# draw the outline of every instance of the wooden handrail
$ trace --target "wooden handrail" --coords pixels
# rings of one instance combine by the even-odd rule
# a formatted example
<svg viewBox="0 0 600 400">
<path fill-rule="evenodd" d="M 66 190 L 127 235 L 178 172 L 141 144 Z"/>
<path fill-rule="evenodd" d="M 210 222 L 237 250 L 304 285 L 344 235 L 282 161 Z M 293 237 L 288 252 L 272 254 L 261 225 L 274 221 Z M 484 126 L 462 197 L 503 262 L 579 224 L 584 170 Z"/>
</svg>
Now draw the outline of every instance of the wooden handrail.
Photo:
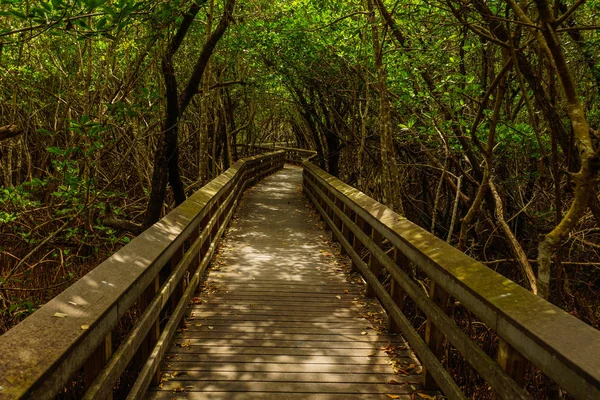
<svg viewBox="0 0 600 400">
<path fill-rule="evenodd" d="M 280 150 L 286 150 L 286 161 L 290 163 L 298 164 L 302 164 L 302 162 L 306 160 L 310 160 L 317 156 L 317 151 L 302 149 L 277 146 L 276 148 Z"/>
<path fill-rule="evenodd" d="M 245 150 L 245 154 L 259 154 L 270 151 L 274 150 L 282 150 L 286 151 L 286 161 L 290 163 L 301 164 L 305 160 L 310 160 L 317 156 L 317 152 L 313 150 L 302 149 L 282 146 L 278 144 L 272 143 L 257 145 L 251 145 L 241 144 L 235 145 Z"/>
<path fill-rule="evenodd" d="M 600 332 L 492 270 L 424 230 L 358 190 L 349 186 L 305 160 L 303 188 L 341 245 L 343 251 L 349 255 L 355 268 L 360 271 L 368 285 L 367 292 L 377 296 L 386 309 L 394 326 L 399 328 L 419 357 L 424 367 L 424 386 L 429 389 L 439 387 L 449 399 L 464 399 L 464 395 L 440 361 L 443 341 L 447 340 L 493 389 L 498 397 L 506 399 L 528 398 L 528 394 L 523 390 L 525 363 L 529 361 L 576 399 L 600 399 Z M 500 342 L 497 360 L 490 358 L 456 324 L 445 308 L 450 295 L 497 333 Z M 402 313 L 401 307 L 404 296 L 408 296 L 428 318 L 425 338 L 421 337 Z M 427 295 L 409 276 L 413 265 L 430 277 L 431 287 Z M 378 279 L 377 271 L 384 267 L 391 278 L 390 288 L 386 289 Z M 371 254 L 367 262 L 360 257 L 363 247 Z M 393 254 L 381 247 L 384 238 L 392 248 Z"/>
<path fill-rule="evenodd" d="M 158 376 L 159 364 L 172 336 L 182 320 L 186 306 L 197 288 L 203 272 L 209 264 L 220 239 L 231 217 L 240 196 L 245 188 L 282 167 L 287 153 L 280 150 L 241 160 L 190 197 L 185 202 L 19 324 L 0 337 L 0 399 L 52 399 L 83 367 L 85 377 L 86 399 L 110 399 L 115 384 L 130 363 L 137 363 L 141 371 L 128 398 L 140 398 L 154 377 Z M 135 309 L 138 313 L 135 323 L 118 348 L 113 351 L 112 342 L 113 331 L 123 316 Z M 160 320 L 168 309 L 169 318 L 165 326 L 161 328 Z"/>
</svg>

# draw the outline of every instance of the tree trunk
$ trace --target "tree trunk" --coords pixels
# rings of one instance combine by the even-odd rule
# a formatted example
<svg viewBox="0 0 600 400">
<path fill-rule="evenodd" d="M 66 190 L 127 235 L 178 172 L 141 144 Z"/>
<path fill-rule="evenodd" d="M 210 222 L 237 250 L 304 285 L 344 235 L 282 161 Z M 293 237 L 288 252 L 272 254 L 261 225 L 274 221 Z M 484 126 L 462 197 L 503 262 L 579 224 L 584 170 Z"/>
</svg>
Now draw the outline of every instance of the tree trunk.
<svg viewBox="0 0 600 400">
<path fill-rule="evenodd" d="M 232 17 L 235 0 L 227 0 L 224 9 L 224 13 L 215 31 L 210 34 L 198 58 L 191 76 L 183 92 L 178 97 L 177 84 L 172 60 L 180 46 L 200 8 L 198 4 L 193 3 L 183 19 L 177 32 L 171 41 L 163 58 L 162 69 L 166 90 L 166 115 L 164 128 L 158 143 L 156 151 L 151 193 L 148 202 L 144 227 L 149 227 L 160 219 L 160 214 L 166 191 L 167 180 L 173 191 L 176 203 L 179 204 L 185 200 L 185 192 L 180 176 L 178 161 L 178 149 L 177 140 L 179 120 L 190 103 L 192 98 L 198 91 L 205 69 L 217 43 L 225 32 Z"/>
<path fill-rule="evenodd" d="M 399 182 L 400 175 L 396 160 L 395 151 L 393 143 L 393 133 L 391 117 L 390 104 L 387 87 L 385 66 L 384 68 L 383 61 L 382 49 L 379 40 L 379 33 L 375 22 L 375 18 L 372 0 L 367 0 L 368 8 L 368 17 L 372 30 L 373 49 L 375 57 L 375 65 L 377 72 L 380 100 L 380 111 L 379 120 L 380 136 L 382 171 L 382 180 L 384 203 L 400 214 L 404 216 L 404 211 Z"/>
</svg>

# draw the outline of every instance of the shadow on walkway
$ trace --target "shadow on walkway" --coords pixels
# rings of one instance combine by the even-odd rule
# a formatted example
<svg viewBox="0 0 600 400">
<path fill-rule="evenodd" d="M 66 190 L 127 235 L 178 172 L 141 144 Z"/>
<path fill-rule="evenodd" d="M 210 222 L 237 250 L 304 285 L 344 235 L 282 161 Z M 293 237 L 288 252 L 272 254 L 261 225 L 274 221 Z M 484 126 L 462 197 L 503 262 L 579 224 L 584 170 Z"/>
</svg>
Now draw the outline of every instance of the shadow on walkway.
<svg viewBox="0 0 600 400">
<path fill-rule="evenodd" d="M 163 381 L 160 387 L 151 388 L 147 398 L 154 399 L 317 399 L 410 399 L 420 379 L 418 375 L 395 374 L 386 350 L 395 350 L 398 355 L 393 364 L 403 369 L 410 369 L 415 363 L 401 336 L 384 334 L 378 325 L 373 325 L 364 317 L 384 323 L 385 314 L 378 304 L 364 298 L 362 283 L 348 278 L 348 266 L 336 257 L 327 241 L 327 235 L 301 195 L 302 168 L 286 166 L 283 170 L 267 178 L 246 192 L 211 270 L 201 296 L 191 304 L 186 328 L 177 334 L 163 365 Z"/>
</svg>

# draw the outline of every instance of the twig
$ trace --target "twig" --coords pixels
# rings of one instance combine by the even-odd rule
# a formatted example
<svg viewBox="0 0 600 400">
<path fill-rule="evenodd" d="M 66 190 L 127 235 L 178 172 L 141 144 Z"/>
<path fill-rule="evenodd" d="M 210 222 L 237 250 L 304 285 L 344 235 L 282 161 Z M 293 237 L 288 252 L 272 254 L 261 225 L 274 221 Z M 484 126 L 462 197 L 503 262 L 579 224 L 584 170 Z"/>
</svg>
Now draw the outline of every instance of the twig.
<svg viewBox="0 0 600 400">
<path fill-rule="evenodd" d="M 42 291 L 54 289 L 63 286 L 72 282 L 76 278 L 72 278 L 67 281 L 47 287 L 43 288 L 3 288 L 4 291 L 16 291 L 25 292 Z"/>
<path fill-rule="evenodd" d="M 456 186 L 456 194 L 454 203 L 453 208 L 452 216 L 450 225 L 447 238 L 447 243 L 451 243 L 452 236 L 458 212 L 458 205 L 460 197 L 461 187 L 463 175 L 462 175 L 458 177 L 458 178 Z"/>
</svg>

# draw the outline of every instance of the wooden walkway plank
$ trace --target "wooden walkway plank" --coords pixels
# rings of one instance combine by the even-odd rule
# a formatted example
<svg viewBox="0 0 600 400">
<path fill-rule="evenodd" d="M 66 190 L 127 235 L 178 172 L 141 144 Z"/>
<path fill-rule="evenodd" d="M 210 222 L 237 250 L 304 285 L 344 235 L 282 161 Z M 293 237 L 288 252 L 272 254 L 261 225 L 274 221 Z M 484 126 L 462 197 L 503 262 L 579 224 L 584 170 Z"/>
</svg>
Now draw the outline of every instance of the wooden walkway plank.
<svg viewBox="0 0 600 400">
<path fill-rule="evenodd" d="M 163 380 L 160 386 L 150 388 L 147 399 L 306 399 L 320 400 L 396 398 L 406 400 L 416 391 L 421 378 L 418 374 L 420 368 L 402 337 L 383 332 L 386 316 L 378 303 L 364 297 L 364 286 L 360 281 L 349 279 L 346 274 L 349 268 L 337 260 L 327 242 L 328 237 L 301 196 L 302 169 L 288 166 L 246 192 L 202 291 L 190 306 L 186 325 L 175 337 L 163 365 Z M 388 353 L 393 348 L 396 355 L 394 364 L 409 373 L 395 374 Z"/>
<path fill-rule="evenodd" d="M 164 391 L 150 393 L 149 399 L 154 400 L 218 400 L 222 399 L 241 400 L 302 400 L 306 399 L 315 400 L 359 400 L 388 399 L 392 398 L 400 400 L 414 400 L 413 394 L 404 394 L 396 395 L 391 397 L 386 395 L 360 394 L 333 393 L 321 394 L 312 393 L 309 395 L 305 393 L 273 392 L 256 392 L 252 393 L 244 392 L 210 392 L 206 393 L 200 392 L 178 393 L 178 392 L 173 393 Z"/>
</svg>

